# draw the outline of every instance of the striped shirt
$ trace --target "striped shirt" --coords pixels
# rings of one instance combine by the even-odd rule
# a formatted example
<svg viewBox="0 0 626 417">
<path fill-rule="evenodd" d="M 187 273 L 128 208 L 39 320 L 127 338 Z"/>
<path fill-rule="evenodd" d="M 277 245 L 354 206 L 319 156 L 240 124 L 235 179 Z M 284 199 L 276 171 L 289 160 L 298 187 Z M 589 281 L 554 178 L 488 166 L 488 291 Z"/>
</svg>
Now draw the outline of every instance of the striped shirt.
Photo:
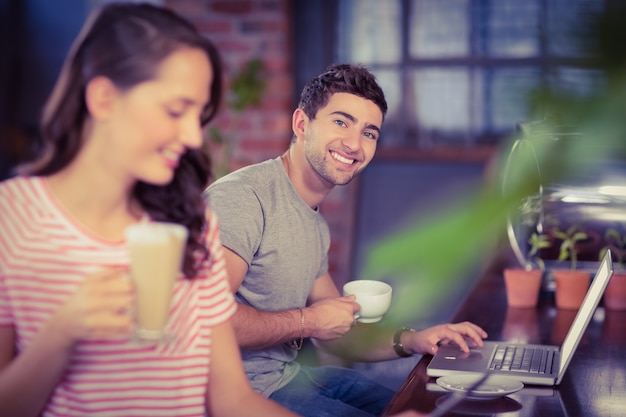
<svg viewBox="0 0 626 417">
<path fill-rule="evenodd" d="M 167 331 L 176 335 L 173 342 L 143 345 L 133 341 L 87 341 L 78 343 L 73 355 L 43 412 L 45 416 L 205 416 L 211 344 L 211 327 L 228 319 L 236 308 L 226 280 L 226 272 L 216 220 L 212 212 L 208 211 L 208 229 L 205 237 L 210 256 L 196 279 L 188 280 L 181 275 L 175 285 Z M 128 264 L 129 254 L 125 242 L 111 243 L 95 237 L 71 218 L 55 200 L 42 177 L 17 177 L 0 183 L 0 326 L 15 327 L 17 354 L 29 346 L 35 335 L 49 318 L 76 290 L 85 275 L 100 267 Z"/>
</svg>

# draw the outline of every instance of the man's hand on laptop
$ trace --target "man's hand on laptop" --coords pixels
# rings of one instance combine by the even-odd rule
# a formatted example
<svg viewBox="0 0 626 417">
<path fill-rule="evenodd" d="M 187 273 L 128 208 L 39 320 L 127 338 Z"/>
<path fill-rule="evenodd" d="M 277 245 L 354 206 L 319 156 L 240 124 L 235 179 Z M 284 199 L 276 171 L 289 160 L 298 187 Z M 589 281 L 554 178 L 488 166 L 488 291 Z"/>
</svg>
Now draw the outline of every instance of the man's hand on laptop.
<svg viewBox="0 0 626 417">
<path fill-rule="evenodd" d="M 483 346 L 483 339 L 487 337 L 487 333 L 482 328 L 475 324 L 470 322 L 463 322 L 461 323 L 452 323 L 437 325 L 423 330 L 412 332 L 404 332 L 401 336 L 401 342 L 405 351 L 418 354 L 435 354 L 440 344 L 454 344 L 458 345 L 459 349 L 464 352 L 469 352 L 470 347 Z"/>
</svg>

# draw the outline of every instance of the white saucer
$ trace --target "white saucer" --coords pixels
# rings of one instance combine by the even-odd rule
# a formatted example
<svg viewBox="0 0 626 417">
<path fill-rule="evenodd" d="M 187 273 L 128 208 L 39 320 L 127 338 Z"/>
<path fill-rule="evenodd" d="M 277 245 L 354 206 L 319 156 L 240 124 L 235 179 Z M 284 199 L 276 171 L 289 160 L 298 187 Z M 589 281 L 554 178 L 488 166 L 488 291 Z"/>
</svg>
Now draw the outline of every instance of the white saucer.
<svg viewBox="0 0 626 417">
<path fill-rule="evenodd" d="M 480 374 L 459 374 L 440 377 L 436 381 L 437 384 L 448 391 L 455 393 L 466 395 L 466 399 L 479 400 L 485 400 L 498 398 L 519 391 L 524 387 L 523 383 L 513 378 L 497 375 L 491 375 L 477 387 L 468 394 L 467 390 L 483 376 Z"/>
</svg>

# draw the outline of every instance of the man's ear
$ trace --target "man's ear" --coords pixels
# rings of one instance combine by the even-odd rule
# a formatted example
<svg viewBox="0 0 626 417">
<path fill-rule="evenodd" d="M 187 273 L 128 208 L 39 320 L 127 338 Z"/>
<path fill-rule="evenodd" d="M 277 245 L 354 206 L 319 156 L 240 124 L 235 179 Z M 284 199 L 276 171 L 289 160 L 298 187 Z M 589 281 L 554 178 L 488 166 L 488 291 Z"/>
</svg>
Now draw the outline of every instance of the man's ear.
<svg viewBox="0 0 626 417">
<path fill-rule="evenodd" d="M 116 87 L 109 78 L 102 76 L 97 76 L 88 82 L 85 93 L 85 100 L 88 111 L 94 119 L 107 119 L 112 113 L 115 101 L 118 95 L 118 91 Z"/>
<path fill-rule="evenodd" d="M 292 128 L 294 135 L 299 139 L 303 139 L 309 119 L 303 110 L 297 107 L 292 116 Z"/>
</svg>

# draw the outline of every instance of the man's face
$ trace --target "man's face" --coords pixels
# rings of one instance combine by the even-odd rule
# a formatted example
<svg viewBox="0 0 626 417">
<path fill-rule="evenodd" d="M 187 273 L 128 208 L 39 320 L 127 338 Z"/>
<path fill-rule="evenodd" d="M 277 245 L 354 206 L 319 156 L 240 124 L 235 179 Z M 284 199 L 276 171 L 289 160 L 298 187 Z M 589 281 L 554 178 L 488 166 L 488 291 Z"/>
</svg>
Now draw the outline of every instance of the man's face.
<svg viewBox="0 0 626 417">
<path fill-rule="evenodd" d="M 333 185 L 343 185 L 348 183 L 369 164 L 374 155 L 384 115 L 374 102 L 349 93 L 335 93 L 329 100 L 327 105 L 318 111 L 315 119 L 309 119 L 305 129 L 304 140 L 305 157 L 313 170 L 325 181 Z"/>
</svg>

